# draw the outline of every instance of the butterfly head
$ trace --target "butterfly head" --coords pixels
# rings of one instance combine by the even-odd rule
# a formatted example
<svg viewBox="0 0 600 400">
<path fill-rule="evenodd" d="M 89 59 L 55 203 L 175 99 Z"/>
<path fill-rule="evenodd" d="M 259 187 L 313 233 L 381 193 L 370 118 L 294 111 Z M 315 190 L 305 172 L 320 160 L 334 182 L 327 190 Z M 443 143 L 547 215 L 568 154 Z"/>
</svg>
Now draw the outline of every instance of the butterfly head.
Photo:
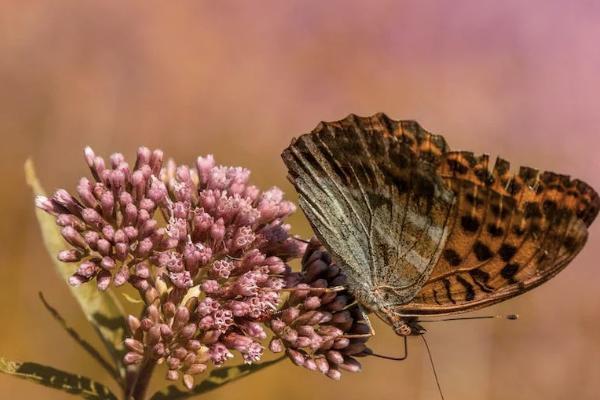
<svg viewBox="0 0 600 400">
<path fill-rule="evenodd" d="M 415 317 L 404 317 L 394 313 L 387 313 L 385 319 L 392 327 L 397 335 L 402 336 L 416 336 L 423 335 L 427 330 L 418 323 L 418 319 Z"/>
</svg>

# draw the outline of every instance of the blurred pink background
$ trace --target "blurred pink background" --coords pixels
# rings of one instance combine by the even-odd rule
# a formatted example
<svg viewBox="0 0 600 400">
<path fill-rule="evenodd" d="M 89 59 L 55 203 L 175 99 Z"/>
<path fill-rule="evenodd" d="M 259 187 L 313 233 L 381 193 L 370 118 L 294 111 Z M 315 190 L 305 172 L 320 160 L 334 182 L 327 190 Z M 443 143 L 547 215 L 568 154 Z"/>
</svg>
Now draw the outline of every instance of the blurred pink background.
<svg viewBox="0 0 600 400">
<path fill-rule="evenodd" d="M 23 180 L 22 165 L 32 155 L 47 189 L 73 189 L 79 177 L 87 173 L 81 152 L 86 144 L 105 156 L 117 150 L 132 158 L 137 146 L 162 147 L 167 155 L 190 164 L 198 154 L 214 153 L 219 162 L 252 168 L 254 182 L 262 186 L 280 185 L 295 199 L 279 154 L 292 137 L 311 130 L 321 120 L 338 120 L 351 112 L 366 115 L 381 111 L 396 119 L 415 119 L 431 131 L 444 134 L 453 148 L 500 154 L 514 162 L 574 175 L 600 188 L 598 147 L 600 143 L 600 3 L 592 1 L 294 1 L 182 1 L 178 2 L 62 1 L 45 2 L 5 0 L 0 5 L 0 112 L 2 191 L 0 202 L 1 356 L 20 361 L 33 360 L 109 382 L 109 377 L 81 352 L 43 309 L 36 295 L 41 290 L 85 336 L 98 343 L 46 254 L 33 216 L 31 195 Z M 433 324 L 428 337 L 447 399 L 596 399 L 600 390 L 600 317 L 599 226 L 592 226 L 589 246 L 562 274 L 533 292 L 479 313 L 521 313 L 518 322 L 484 321 Z M 409 360 L 399 363 L 365 359 L 363 373 L 346 375 L 338 384 L 285 362 L 210 394 L 207 399 L 261 398 L 266 399 L 437 399 L 436 386 L 421 341 L 412 340 Z M 70 396 L 0 374 L 0 397 L 62 399 Z M 400 353 L 402 342 L 380 323 L 372 347 L 386 354 Z M 291 221 L 297 234 L 309 235 L 308 225 L 300 212 Z M 161 388 L 165 382 L 157 375 L 152 387 Z"/>
</svg>

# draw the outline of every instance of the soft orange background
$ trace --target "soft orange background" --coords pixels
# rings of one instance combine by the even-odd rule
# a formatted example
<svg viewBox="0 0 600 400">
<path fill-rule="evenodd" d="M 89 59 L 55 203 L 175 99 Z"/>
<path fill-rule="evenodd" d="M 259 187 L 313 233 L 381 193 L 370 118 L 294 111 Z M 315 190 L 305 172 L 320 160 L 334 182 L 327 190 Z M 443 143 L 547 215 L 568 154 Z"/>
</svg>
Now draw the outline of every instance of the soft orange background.
<svg viewBox="0 0 600 400">
<path fill-rule="evenodd" d="M 22 165 L 27 156 L 34 157 L 46 188 L 74 188 L 79 176 L 87 173 L 81 152 L 88 143 L 103 156 L 118 150 L 132 158 L 139 144 L 161 148 L 181 162 L 192 162 L 197 155 L 212 152 L 221 163 L 248 166 L 259 186 L 280 185 L 294 198 L 278 154 L 294 136 L 310 130 L 321 120 L 339 119 L 352 112 L 365 116 L 382 110 L 394 118 L 415 119 L 431 131 L 444 134 L 453 148 L 501 154 L 514 162 L 572 174 L 600 188 L 598 147 L 600 143 L 600 3 L 591 1 L 259 1 L 195 1 L 161 2 L 4 0 L 0 6 L 0 113 L 2 190 L 0 198 L 0 355 L 16 360 L 33 360 L 109 382 L 109 378 L 75 345 L 43 309 L 36 295 L 41 290 L 86 337 L 98 343 L 44 251 L 32 211 L 32 198 L 23 178 Z M 600 275 L 598 267 L 600 228 L 593 226 L 589 245 L 568 269 L 539 289 L 481 313 L 520 313 L 520 322 L 487 321 L 430 324 L 429 339 L 447 399 L 596 399 L 600 390 Z M 346 376 L 338 383 L 285 363 L 210 394 L 206 399 L 437 399 L 435 383 L 421 341 L 412 340 L 409 360 L 399 363 L 365 359 L 363 373 Z M 15 399 L 62 399 L 70 396 L 0 374 L 0 397 Z M 372 347 L 385 354 L 399 353 L 401 341 L 379 323 Z M 299 212 L 292 220 L 295 232 L 309 235 L 308 225 Z M 158 376 L 153 387 L 164 385 Z"/>
</svg>

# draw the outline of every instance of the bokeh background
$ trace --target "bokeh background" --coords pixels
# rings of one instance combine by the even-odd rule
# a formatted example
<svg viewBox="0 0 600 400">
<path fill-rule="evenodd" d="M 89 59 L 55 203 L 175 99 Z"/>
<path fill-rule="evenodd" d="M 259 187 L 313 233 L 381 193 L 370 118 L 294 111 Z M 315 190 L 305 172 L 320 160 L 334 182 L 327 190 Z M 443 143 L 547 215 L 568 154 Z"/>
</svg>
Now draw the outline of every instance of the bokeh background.
<svg viewBox="0 0 600 400">
<path fill-rule="evenodd" d="M 221 163 L 250 167 L 256 184 L 281 186 L 295 199 L 278 154 L 293 137 L 310 130 L 321 120 L 337 120 L 352 112 L 365 116 L 382 110 L 397 119 L 416 119 L 429 130 L 444 134 L 453 148 L 501 154 L 514 162 L 574 175 L 600 188 L 600 111 L 600 2 L 591 1 L 326 1 L 197 1 L 159 2 L 2 0 L 0 7 L 0 164 L 2 173 L 0 203 L 0 355 L 20 361 L 33 360 L 109 382 L 109 377 L 75 346 L 41 306 L 36 293 L 41 290 L 85 336 L 98 343 L 44 251 L 32 210 L 32 198 L 21 170 L 26 157 L 33 156 L 46 188 L 73 188 L 80 176 L 87 173 L 82 157 L 83 146 L 90 145 L 103 156 L 118 150 L 132 158 L 138 145 L 163 148 L 168 156 L 191 163 L 198 154 L 213 153 Z M 555 279 L 532 292 L 478 314 L 517 312 L 523 317 L 518 322 L 495 321 L 454 322 L 431 325 L 428 337 L 447 399 L 596 399 L 600 390 L 600 317 L 599 226 L 592 226 L 590 243 L 573 263 Z M 421 341 L 410 342 L 410 359 L 401 363 L 365 359 L 363 372 L 336 383 L 286 362 L 208 395 L 206 399 L 260 398 L 265 399 L 437 399 L 435 383 Z M 0 397 L 18 399 L 62 399 L 70 396 L 0 374 Z M 378 352 L 399 353 L 401 341 L 379 323 L 372 343 Z M 295 233 L 309 235 L 308 225 L 300 212 L 292 220 Z M 165 383 L 157 376 L 152 387 L 159 388 Z"/>
</svg>

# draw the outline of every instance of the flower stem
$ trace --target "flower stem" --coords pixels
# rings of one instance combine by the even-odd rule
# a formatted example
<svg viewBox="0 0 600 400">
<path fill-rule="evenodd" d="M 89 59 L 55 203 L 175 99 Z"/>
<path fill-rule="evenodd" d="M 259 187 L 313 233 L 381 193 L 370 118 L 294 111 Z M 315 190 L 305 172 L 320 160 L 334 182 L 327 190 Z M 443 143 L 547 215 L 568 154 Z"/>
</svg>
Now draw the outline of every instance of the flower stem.
<svg viewBox="0 0 600 400">
<path fill-rule="evenodd" d="M 128 378 L 128 382 L 125 399 L 127 400 L 143 400 L 151 379 L 154 368 L 156 364 L 152 359 L 145 359 L 142 363 L 137 371 L 133 372 Z"/>
</svg>

